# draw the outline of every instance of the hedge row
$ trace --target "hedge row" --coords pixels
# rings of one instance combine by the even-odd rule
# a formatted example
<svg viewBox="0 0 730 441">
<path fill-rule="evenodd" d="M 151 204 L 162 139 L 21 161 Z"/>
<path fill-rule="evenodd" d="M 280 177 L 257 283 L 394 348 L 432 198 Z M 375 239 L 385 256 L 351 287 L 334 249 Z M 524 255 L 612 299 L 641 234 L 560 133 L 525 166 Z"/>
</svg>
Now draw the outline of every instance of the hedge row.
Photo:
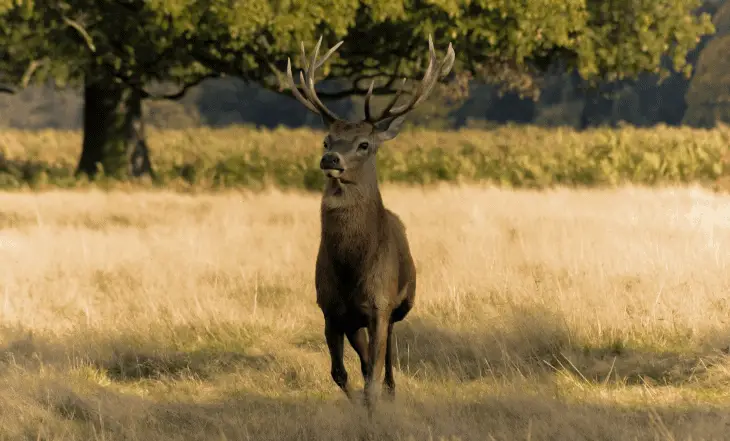
<svg viewBox="0 0 730 441">
<path fill-rule="evenodd" d="M 730 180 L 729 152 L 730 148 L 730 127 L 708 130 L 662 127 L 650 129 L 623 128 L 615 130 L 600 129 L 578 132 L 568 129 L 549 129 L 530 127 L 505 127 L 494 130 L 465 130 L 456 132 L 406 131 L 379 151 L 379 176 L 382 182 L 425 184 L 439 182 L 486 182 L 509 187 L 547 188 L 553 186 L 612 186 L 627 183 L 646 185 L 693 183 L 717 187 Z M 151 132 L 148 139 L 157 176 L 157 182 L 136 185 L 146 185 L 202 189 L 233 188 L 259 189 L 271 185 L 283 188 L 321 189 L 323 178 L 317 166 L 321 153 L 322 132 L 298 129 L 257 130 L 244 128 L 204 129 Z M 0 188 L 80 187 L 89 184 L 73 177 L 81 143 L 81 133 L 54 131 L 27 132 L 7 130 L 0 132 L 0 148 L 6 159 L 0 163 Z"/>
</svg>

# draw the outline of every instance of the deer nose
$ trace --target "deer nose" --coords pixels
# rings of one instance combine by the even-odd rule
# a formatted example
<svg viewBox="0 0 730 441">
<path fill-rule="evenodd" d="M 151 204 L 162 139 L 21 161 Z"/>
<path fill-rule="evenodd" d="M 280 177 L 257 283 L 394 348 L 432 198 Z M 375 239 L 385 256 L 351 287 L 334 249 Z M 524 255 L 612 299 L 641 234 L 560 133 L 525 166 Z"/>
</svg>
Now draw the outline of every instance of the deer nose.
<svg viewBox="0 0 730 441">
<path fill-rule="evenodd" d="M 334 169 L 341 170 L 343 169 L 341 163 L 339 154 L 332 152 L 328 152 L 322 156 L 320 163 L 320 168 L 323 170 L 330 170 Z"/>
</svg>

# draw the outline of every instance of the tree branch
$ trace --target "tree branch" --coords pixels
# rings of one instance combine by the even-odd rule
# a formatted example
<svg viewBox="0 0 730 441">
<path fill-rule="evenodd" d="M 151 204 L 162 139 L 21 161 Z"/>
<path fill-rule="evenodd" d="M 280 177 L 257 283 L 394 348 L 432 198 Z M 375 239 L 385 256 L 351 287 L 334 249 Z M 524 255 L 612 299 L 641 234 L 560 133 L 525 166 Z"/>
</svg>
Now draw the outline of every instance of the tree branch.
<svg viewBox="0 0 730 441">
<path fill-rule="evenodd" d="M 124 75 L 109 61 L 103 58 L 100 61 L 108 74 L 122 82 L 127 86 L 136 90 L 140 93 L 142 99 L 163 100 L 177 100 L 183 98 L 188 91 L 202 82 L 207 79 L 221 76 L 218 72 L 203 75 L 190 82 L 183 84 L 176 93 L 157 95 L 146 90 L 142 80 L 133 75 Z M 179 36 L 155 58 L 139 65 L 135 71 L 145 73 L 153 69 L 154 65 L 174 51 L 181 39 L 184 40 L 184 36 Z M 96 52 L 96 47 L 91 38 L 84 28 L 77 22 L 63 16 L 62 18 L 67 24 L 75 29 L 85 39 L 87 48 L 92 54 Z M 120 53 L 123 52 L 122 44 L 110 37 L 107 42 L 111 49 Z M 116 4 L 130 11 L 133 11 L 132 6 L 115 0 Z M 172 22 L 172 16 L 167 16 L 168 21 Z"/>
<path fill-rule="evenodd" d="M 192 57 L 211 70 L 240 78 L 247 83 L 253 82 L 270 91 L 293 98 L 293 94 L 287 84 L 285 74 L 271 62 L 269 57 L 257 51 L 255 47 L 248 46 L 239 50 L 253 56 L 258 65 L 268 67 L 268 71 L 275 77 L 275 81 L 268 81 L 262 72 L 247 72 L 233 63 L 222 61 L 222 59 L 231 56 L 235 59 L 237 54 L 222 50 L 226 45 L 216 41 L 198 41 L 198 47 L 193 50 Z M 361 73 L 352 79 L 352 87 L 335 92 L 316 92 L 321 99 L 334 100 L 345 98 L 349 96 L 365 96 L 368 92 L 368 87 L 361 87 L 360 82 L 364 80 L 379 78 L 387 78 L 387 83 L 373 88 L 372 95 L 390 95 L 396 92 L 395 82 L 404 78 L 411 80 L 416 79 L 415 75 L 399 75 L 404 58 L 412 61 L 413 57 L 410 53 L 408 57 L 399 57 L 393 74 L 378 72 L 376 68 L 369 68 L 367 73 Z M 354 72 L 362 72 L 352 67 L 358 65 L 357 60 L 353 60 L 348 63 L 336 65 L 342 78 L 351 77 Z M 222 52 L 221 57 L 209 55 L 206 50 L 207 46 L 212 46 Z M 417 43 L 415 40 L 408 43 L 407 49 L 414 48 Z M 369 54 L 365 51 L 360 51 L 364 60 Z M 358 53 L 354 51 L 350 51 L 349 54 Z M 321 80 L 326 81 L 327 77 Z"/>
<path fill-rule="evenodd" d="M 33 74 L 40 66 L 44 64 L 45 60 L 34 60 L 31 61 L 21 77 L 20 86 L 23 89 L 27 87 Z M 0 84 L 0 93 L 11 94 L 16 94 L 17 90 L 11 86 Z"/>
<path fill-rule="evenodd" d="M 23 75 L 21 81 L 21 87 L 26 88 L 31 80 L 32 76 L 35 72 L 44 62 L 40 60 L 32 60 Z"/>
<path fill-rule="evenodd" d="M 223 75 L 216 73 L 210 73 L 197 78 L 196 79 L 186 83 L 176 92 L 171 94 L 156 95 L 149 92 L 143 88 L 141 88 L 142 99 L 161 100 L 178 100 L 184 97 L 187 92 L 192 88 L 198 85 L 207 79 L 220 77 Z"/>
<path fill-rule="evenodd" d="M 240 78 L 247 83 L 251 82 L 253 79 L 244 71 L 234 68 L 227 63 L 225 63 L 201 51 L 195 51 L 193 54 L 193 58 L 211 70 L 223 75 L 224 74 L 236 76 Z"/>
<path fill-rule="evenodd" d="M 66 16 L 62 16 L 62 20 L 68 25 L 78 32 L 79 34 L 84 40 L 87 46 L 92 53 L 96 53 L 96 48 L 92 38 L 82 25 L 74 20 L 70 19 Z"/>
<path fill-rule="evenodd" d="M 345 98 L 351 96 L 363 96 L 367 94 L 369 88 L 363 88 L 356 85 L 352 87 L 335 92 L 317 91 L 318 97 L 324 100 L 336 100 Z M 384 85 L 373 88 L 372 94 L 375 96 L 386 95 L 391 95 L 397 91 L 392 86 L 395 81 L 405 77 L 398 77 L 394 76 L 389 78 L 389 81 Z M 274 84 L 263 82 L 257 82 L 260 86 L 267 90 L 277 93 L 277 94 L 294 98 L 293 94 L 290 88 L 284 88 L 279 84 Z"/>
</svg>

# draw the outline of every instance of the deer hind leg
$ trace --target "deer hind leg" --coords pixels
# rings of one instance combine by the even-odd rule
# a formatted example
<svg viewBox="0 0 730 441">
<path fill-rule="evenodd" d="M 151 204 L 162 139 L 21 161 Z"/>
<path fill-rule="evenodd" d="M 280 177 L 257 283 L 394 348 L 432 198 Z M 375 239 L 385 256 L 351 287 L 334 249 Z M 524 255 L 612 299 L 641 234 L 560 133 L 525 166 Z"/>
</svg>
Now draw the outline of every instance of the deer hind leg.
<svg viewBox="0 0 730 441">
<path fill-rule="evenodd" d="M 360 328 L 346 334 L 349 342 L 359 357 L 361 369 L 364 380 L 367 384 L 369 372 L 369 365 L 368 340 L 366 328 Z"/>
<path fill-rule="evenodd" d="M 391 322 L 388 326 L 386 347 L 385 356 L 385 368 L 384 389 L 386 398 L 390 401 L 393 401 L 395 397 L 395 384 L 393 372 L 392 347 L 392 339 L 393 323 Z"/>
<path fill-rule="evenodd" d="M 380 384 L 380 379 L 383 373 L 386 356 L 387 339 L 389 322 L 389 316 L 378 315 L 372 319 L 369 325 L 369 374 L 366 381 L 365 388 L 365 398 L 369 413 L 372 416 L 375 401 L 376 401 Z"/>
<path fill-rule="evenodd" d="M 334 381 L 346 395 L 348 399 L 352 399 L 351 392 L 348 383 L 348 375 L 344 363 L 344 332 L 338 329 L 331 321 L 326 319 L 325 322 L 325 335 L 331 359 L 331 375 Z"/>
</svg>

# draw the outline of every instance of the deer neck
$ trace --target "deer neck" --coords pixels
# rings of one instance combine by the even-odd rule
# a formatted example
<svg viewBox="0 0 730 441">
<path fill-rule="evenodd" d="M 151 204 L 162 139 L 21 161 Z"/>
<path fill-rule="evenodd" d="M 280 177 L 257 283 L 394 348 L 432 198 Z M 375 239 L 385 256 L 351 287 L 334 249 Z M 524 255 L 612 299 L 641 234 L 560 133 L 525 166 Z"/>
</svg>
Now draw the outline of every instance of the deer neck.
<svg viewBox="0 0 730 441">
<path fill-rule="evenodd" d="M 341 193 L 336 195 L 326 189 L 322 200 L 321 213 L 322 240 L 330 251 L 342 258 L 353 259 L 364 258 L 371 250 L 373 244 L 377 244 L 377 238 L 381 236 L 385 214 L 385 208 L 376 180 L 365 184 L 346 184 Z M 337 183 L 329 182 L 328 187 Z"/>
</svg>

